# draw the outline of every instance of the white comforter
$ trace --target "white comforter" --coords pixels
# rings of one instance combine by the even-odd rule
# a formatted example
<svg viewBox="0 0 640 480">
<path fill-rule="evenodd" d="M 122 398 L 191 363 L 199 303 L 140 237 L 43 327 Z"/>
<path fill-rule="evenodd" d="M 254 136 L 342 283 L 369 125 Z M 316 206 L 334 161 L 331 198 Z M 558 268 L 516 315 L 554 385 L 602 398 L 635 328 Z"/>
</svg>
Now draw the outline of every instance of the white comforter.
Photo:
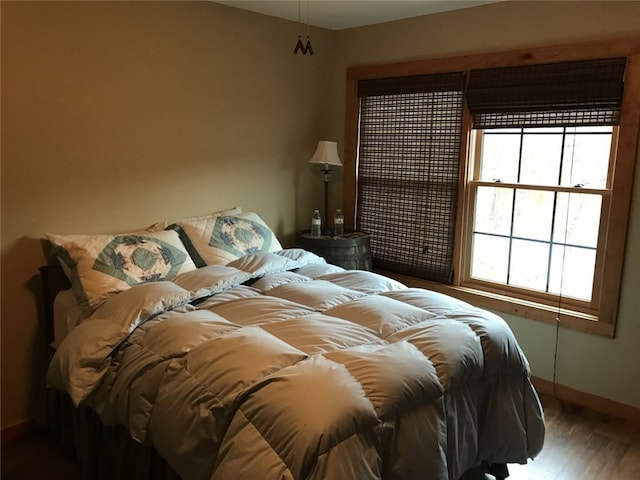
<svg viewBox="0 0 640 480">
<path fill-rule="evenodd" d="M 490 463 L 525 462 L 541 451 L 544 435 L 543 413 L 529 378 L 529 366 L 508 326 L 497 316 L 441 294 L 409 287 L 371 272 L 342 270 L 303 250 L 291 249 L 276 253 L 250 255 L 225 266 L 204 267 L 167 282 L 144 283 L 111 298 L 63 340 L 49 368 L 48 380 L 78 403 L 87 402 L 96 409 L 105 423 L 126 425 L 135 440 L 152 444 L 184 479 L 454 479 L 483 460 Z"/>
</svg>

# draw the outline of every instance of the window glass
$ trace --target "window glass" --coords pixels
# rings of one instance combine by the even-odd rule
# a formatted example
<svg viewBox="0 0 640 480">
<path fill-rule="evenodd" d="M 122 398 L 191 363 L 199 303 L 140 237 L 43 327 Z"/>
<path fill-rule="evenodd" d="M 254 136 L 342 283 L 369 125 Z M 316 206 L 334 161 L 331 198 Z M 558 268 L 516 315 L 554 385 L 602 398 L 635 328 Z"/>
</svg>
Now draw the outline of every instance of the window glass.
<svg viewBox="0 0 640 480">
<path fill-rule="evenodd" d="M 570 131 L 574 131 L 577 133 L 607 133 L 611 134 L 614 127 L 609 125 L 598 125 L 596 126 L 585 126 L 573 127 L 568 130 Z"/>
<path fill-rule="evenodd" d="M 548 265 L 549 263 L 549 244 L 525 240 L 520 240 L 514 239 L 512 243 L 509 273 L 509 284 L 520 287 L 542 291 L 546 291 Z"/>
<path fill-rule="evenodd" d="M 483 157 L 480 170 L 480 180 L 485 181 L 495 181 L 499 180 L 503 182 L 513 183 L 517 183 L 521 136 L 517 129 L 515 129 L 517 133 L 513 134 L 495 133 L 485 133 L 482 143 L 482 153 Z"/>
<path fill-rule="evenodd" d="M 596 248 L 598 239 L 602 196 L 590 194 L 579 194 L 557 193 L 557 202 L 553 241 L 557 243 L 564 243 L 587 247 Z"/>
<path fill-rule="evenodd" d="M 478 187 L 476 198 L 476 209 L 475 224 L 474 231 L 479 232 L 505 235 L 509 235 L 511 228 L 511 216 L 513 201 L 513 189 L 489 187 Z"/>
<path fill-rule="evenodd" d="M 546 127 L 542 126 L 544 127 L 534 127 L 524 128 L 523 131 L 525 133 L 537 133 L 535 134 L 544 133 L 562 133 L 564 128 L 565 127 Z"/>
<path fill-rule="evenodd" d="M 560 177 L 560 171 L 563 135 L 559 134 L 524 134 L 523 138 L 522 155 L 519 182 L 524 183 L 542 185 L 557 185 Z"/>
<path fill-rule="evenodd" d="M 567 297 L 571 297 L 587 301 L 591 299 L 596 253 L 595 249 L 590 249 L 571 247 L 564 247 L 561 245 L 554 245 L 552 249 L 551 260 L 551 270 L 549 288 L 549 292 Z"/>
<path fill-rule="evenodd" d="M 551 228 L 553 221 L 554 197 L 554 193 L 536 190 L 517 190 L 516 195 L 513 223 L 513 235 L 517 237 L 547 241 L 551 239 Z"/>
<path fill-rule="evenodd" d="M 609 160 L 609 154 L 611 146 L 611 132 L 607 133 L 594 133 L 570 134 L 566 136 L 563 159 L 563 169 L 561 179 L 561 186 L 575 186 L 579 185 L 589 188 L 606 188 Z"/>
<path fill-rule="evenodd" d="M 509 249 L 509 239 L 507 238 L 481 234 L 475 234 L 473 237 L 473 259 L 471 267 L 473 277 L 480 279 L 501 283 L 507 283 L 508 261 L 508 255 L 504 255 Z"/>
</svg>

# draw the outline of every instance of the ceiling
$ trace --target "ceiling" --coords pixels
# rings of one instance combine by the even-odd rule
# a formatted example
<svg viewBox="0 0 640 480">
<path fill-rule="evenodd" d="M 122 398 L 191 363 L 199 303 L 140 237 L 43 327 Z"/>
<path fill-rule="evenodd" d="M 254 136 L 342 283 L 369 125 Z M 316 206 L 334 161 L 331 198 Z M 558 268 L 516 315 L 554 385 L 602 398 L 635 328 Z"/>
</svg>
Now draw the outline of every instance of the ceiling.
<svg viewBox="0 0 640 480">
<path fill-rule="evenodd" d="M 218 3 L 267 15 L 304 23 L 332 30 L 337 30 L 385 22 L 441 12 L 466 8 L 494 2 L 497 0 L 232 0 L 222 1 L 214 0 Z"/>
</svg>

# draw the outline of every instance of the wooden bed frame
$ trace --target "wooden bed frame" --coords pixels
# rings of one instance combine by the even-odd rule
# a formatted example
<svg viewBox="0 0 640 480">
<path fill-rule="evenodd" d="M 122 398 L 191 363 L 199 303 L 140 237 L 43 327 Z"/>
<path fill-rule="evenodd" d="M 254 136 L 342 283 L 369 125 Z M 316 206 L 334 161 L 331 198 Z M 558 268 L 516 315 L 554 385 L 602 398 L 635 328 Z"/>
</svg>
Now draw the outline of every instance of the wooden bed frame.
<svg viewBox="0 0 640 480">
<path fill-rule="evenodd" d="M 133 440 L 123 426 L 104 426 L 98 416 L 91 408 L 82 405 L 76 409 L 68 395 L 50 388 L 47 391 L 47 424 L 49 429 L 58 435 L 67 454 L 75 459 L 75 477 L 90 480 L 112 480 L 116 478 L 124 480 L 179 480 L 179 477 L 153 447 L 141 444 Z M 42 286 L 42 308 L 48 345 L 54 340 L 54 301 L 58 292 L 72 288 L 60 265 L 48 265 L 38 268 Z"/>
<path fill-rule="evenodd" d="M 43 301 L 42 310 L 43 311 L 46 337 L 48 344 L 54 340 L 54 332 L 53 309 L 54 301 L 58 293 L 63 290 L 70 289 L 71 286 L 69 281 L 60 265 L 47 265 L 39 268 L 39 272 L 42 285 L 42 297 Z"/>
</svg>

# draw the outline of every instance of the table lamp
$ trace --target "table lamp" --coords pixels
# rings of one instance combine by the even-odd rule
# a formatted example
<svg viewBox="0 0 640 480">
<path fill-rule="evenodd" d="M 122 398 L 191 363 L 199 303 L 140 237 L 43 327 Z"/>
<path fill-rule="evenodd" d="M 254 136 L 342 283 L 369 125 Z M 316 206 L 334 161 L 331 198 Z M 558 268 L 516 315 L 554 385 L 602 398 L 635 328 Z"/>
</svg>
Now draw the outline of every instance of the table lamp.
<svg viewBox="0 0 640 480">
<path fill-rule="evenodd" d="M 309 161 L 310 163 L 323 165 L 322 172 L 323 172 L 324 188 L 324 225 L 322 229 L 323 235 L 331 235 L 332 232 L 328 222 L 329 217 L 328 212 L 328 189 L 331 172 L 330 165 L 342 166 L 342 163 L 338 154 L 336 142 L 328 141 L 319 141 L 315 153 Z"/>
</svg>

